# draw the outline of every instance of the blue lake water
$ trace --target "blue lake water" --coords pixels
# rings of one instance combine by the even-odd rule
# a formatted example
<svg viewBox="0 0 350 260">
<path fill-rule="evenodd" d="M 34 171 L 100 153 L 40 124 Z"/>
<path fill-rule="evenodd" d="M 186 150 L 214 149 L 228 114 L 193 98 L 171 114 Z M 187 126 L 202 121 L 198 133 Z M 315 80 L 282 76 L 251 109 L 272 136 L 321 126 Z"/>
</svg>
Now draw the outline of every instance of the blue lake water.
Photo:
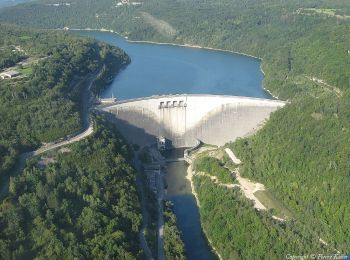
<svg viewBox="0 0 350 260">
<path fill-rule="evenodd" d="M 247 56 L 225 52 L 212 50 L 191 48 L 169 45 L 160 45 L 148 43 L 130 43 L 123 38 L 111 33 L 92 31 L 76 31 L 79 35 L 92 37 L 96 39 L 122 48 L 131 58 L 131 64 L 118 74 L 111 85 L 101 96 L 110 98 L 112 94 L 119 99 L 127 99 L 154 95 L 186 93 L 191 94 L 215 94 L 245 96 L 264 98 L 272 97 L 262 89 L 263 74 L 260 69 L 260 61 Z M 196 259 L 207 260 L 216 259 L 202 231 L 199 212 L 195 199 L 191 192 L 190 184 L 186 177 L 187 165 L 183 162 L 177 162 L 166 165 L 168 169 L 166 179 L 168 186 L 168 199 L 174 204 L 173 208 L 177 218 L 177 224 L 182 233 L 188 259 Z"/>
<path fill-rule="evenodd" d="M 112 94 L 119 99 L 127 99 L 139 97 L 163 94 L 177 94 L 181 93 L 196 94 L 219 94 L 268 98 L 272 97 L 262 89 L 263 74 L 260 69 L 260 60 L 246 56 L 227 52 L 177 46 L 169 45 L 162 45 L 147 43 L 130 43 L 123 38 L 111 33 L 106 32 L 88 31 L 77 31 L 78 35 L 89 36 L 94 38 L 122 48 L 130 57 L 132 61 L 130 65 L 116 76 L 111 86 L 102 95 L 102 97 L 110 97 Z"/>
</svg>

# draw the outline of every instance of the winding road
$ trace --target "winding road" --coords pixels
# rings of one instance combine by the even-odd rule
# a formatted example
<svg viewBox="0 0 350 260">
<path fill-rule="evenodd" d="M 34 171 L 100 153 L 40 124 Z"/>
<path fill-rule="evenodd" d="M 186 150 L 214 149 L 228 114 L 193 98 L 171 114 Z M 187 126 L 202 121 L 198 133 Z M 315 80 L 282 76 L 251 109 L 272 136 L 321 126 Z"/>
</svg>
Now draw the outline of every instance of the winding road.
<svg viewBox="0 0 350 260">
<path fill-rule="evenodd" d="M 77 142 L 89 136 L 94 132 L 93 123 L 90 119 L 91 96 L 91 88 L 93 83 L 97 77 L 99 75 L 100 71 L 89 76 L 83 80 L 87 82 L 85 91 L 83 91 L 82 96 L 82 116 L 83 126 L 81 130 L 70 137 L 63 140 L 50 143 L 45 145 L 34 151 L 30 152 L 30 156 L 36 156 L 46 152 L 72 143 Z"/>
<path fill-rule="evenodd" d="M 1 177 L 0 194 L 0 202 L 8 195 L 9 189 L 9 185 L 11 177 L 15 177 L 22 173 L 25 166 L 26 160 L 30 158 L 58 148 L 67 145 L 77 142 L 93 134 L 94 130 L 94 126 L 92 120 L 90 120 L 91 96 L 91 88 L 95 80 L 101 72 L 101 70 L 93 74 L 88 76 L 80 82 L 86 82 L 86 86 L 82 94 L 81 101 L 82 99 L 82 129 L 78 132 L 68 137 L 63 140 L 60 139 L 56 141 L 46 144 L 42 146 L 36 150 L 24 153 L 20 155 L 14 174 Z M 146 259 L 153 259 L 152 255 L 147 243 L 145 236 L 145 231 L 148 221 L 148 216 L 146 211 L 143 191 L 141 186 L 141 200 L 143 223 L 142 227 L 139 234 L 140 245 L 145 253 Z M 138 173 L 140 172 L 140 163 L 135 159 L 134 164 Z M 140 182 L 140 178 L 138 175 L 137 181 L 137 185 L 142 185 Z"/>
<path fill-rule="evenodd" d="M 24 170 L 26 160 L 30 158 L 52 150 L 81 140 L 91 135 L 94 129 L 93 124 L 90 118 L 91 91 L 90 90 L 93 83 L 97 76 L 99 75 L 100 71 L 86 77 L 82 82 L 86 82 L 86 88 L 82 95 L 82 117 L 83 125 L 82 129 L 78 132 L 72 135 L 71 137 L 61 141 L 57 141 L 46 144 L 42 146 L 36 150 L 24 153 L 19 156 L 18 164 L 12 175 L 1 176 L 0 197 L 0 201 L 4 199 L 8 195 L 9 189 L 9 185 L 11 177 L 17 176 Z"/>
</svg>

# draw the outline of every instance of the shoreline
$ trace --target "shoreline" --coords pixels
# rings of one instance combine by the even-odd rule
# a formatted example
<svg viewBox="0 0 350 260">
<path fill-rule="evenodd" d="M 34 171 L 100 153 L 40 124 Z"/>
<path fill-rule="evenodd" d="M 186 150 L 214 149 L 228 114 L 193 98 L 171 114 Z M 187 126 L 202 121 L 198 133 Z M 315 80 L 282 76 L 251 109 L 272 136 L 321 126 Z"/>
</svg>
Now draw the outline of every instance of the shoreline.
<svg viewBox="0 0 350 260">
<path fill-rule="evenodd" d="M 267 92 L 268 94 L 269 92 L 269 96 L 270 95 L 276 100 L 280 100 L 278 96 L 273 95 L 271 91 L 263 86 L 263 88 L 262 86 L 263 90 Z"/>
<path fill-rule="evenodd" d="M 150 44 L 165 45 L 190 48 L 207 50 L 214 51 L 226 52 L 227 53 L 240 55 L 252 58 L 260 61 L 261 62 L 260 66 L 260 70 L 262 73 L 265 78 L 265 73 L 262 67 L 262 65 L 263 59 L 259 57 L 245 53 L 232 51 L 223 49 L 209 47 L 205 47 L 198 45 L 183 44 L 169 43 L 158 42 L 141 40 L 132 40 L 128 39 L 128 37 L 121 34 L 113 30 L 104 29 L 104 28 L 100 29 L 96 29 L 86 28 L 84 29 L 70 28 L 68 29 L 58 29 L 56 30 L 77 31 L 92 31 L 103 32 L 107 32 L 118 35 L 120 37 L 124 38 L 127 42 L 132 43 L 141 43 Z M 279 99 L 279 97 L 272 94 L 273 93 L 262 84 L 262 89 L 266 92 L 274 99 L 280 100 Z"/>
<path fill-rule="evenodd" d="M 166 42 L 158 42 L 142 40 L 130 40 L 128 37 L 121 34 L 113 30 L 103 29 L 105 28 L 99 29 L 93 29 L 89 28 L 81 29 L 74 28 L 64 29 L 60 29 L 60 28 L 56 30 L 75 31 L 90 31 L 107 32 L 118 35 L 119 36 L 125 39 L 127 42 L 132 43 L 144 43 L 148 44 L 167 45 L 174 46 L 191 48 L 207 50 L 224 52 L 234 54 L 245 56 L 256 59 L 256 60 L 263 61 L 263 59 L 259 57 L 245 53 L 234 51 L 216 48 L 210 47 L 205 47 L 198 45 L 185 44 L 181 44 Z M 262 70 L 261 70 L 264 75 L 265 75 Z"/>
<path fill-rule="evenodd" d="M 261 62 L 260 66 L 260 70 L 264 77 L 265 77 L 265 73 L 262 67 L 262 65 L 263 59 L 259 57 L 245 53 L 216 48 L 208 47 L 204 47 L 199 45 L 181 44 L 174 43 L 158 42 L 142 40 L 132 40 L 128 39 L 128 37 L 121 34 L 113 30 L 103 29 L 105 28 L 99 29 L 93 29 L 89 28 L 81 29 L 74 28 L 64 29 L 60 29 L 60 28 L 56 30 L 75 31 L 89 31 L 106 32 L 110 33 L 115 34 L 120 37 L 124 38 L 127 42 L 132 43 L 157 44 L 155 45 L 166 45 L 173 46 L 190 48 L 207 50 L 212 51 L 217 51 L 224 52 L 232 54 L 240 55 L 252 58 L 260 61 Z M 279 99 L 279 97 L 272 94 L 272 92 L 264 86 L 262 81 L 262 89 L 266 92 L 274 99 L 280 100 Z"/>
<path fill-rule="evenodd" d="M 186 179 L 190 182 L 191 187 L 191 191 L 193 195 L 195 198 L 198 208 L 202 207 L 200 205 L 200 204 L 197 192 L 195 191 L 194 184 L 192 179 L 193 177 L 193 173 L 192 164 L 191 160 L 186 160 L 187 164 L 188 163 Z M 214 247 L 212 242 L 208 236 L 203 226 L 202 225 L 202 230 L 209 244 L 213 251 L 218 257 L 221 260 L 223 260 L 222 256 L 220 254 L 216 248 Z"/>
<path fill-rule="evenodd" d="M 272 92 L 264 86 L 263 82 L 262 81 L 262 86 L 263 90 L 267 92 L 269 95 L 275 99 L 280 100 L 278 96 L 272 94 Z M 260 69 L 265 79 L 265 73 L 262 66 L 262 63 L 260 65 Z M 260 60 L 262 61 L 262 59 Z"/>
</svg>

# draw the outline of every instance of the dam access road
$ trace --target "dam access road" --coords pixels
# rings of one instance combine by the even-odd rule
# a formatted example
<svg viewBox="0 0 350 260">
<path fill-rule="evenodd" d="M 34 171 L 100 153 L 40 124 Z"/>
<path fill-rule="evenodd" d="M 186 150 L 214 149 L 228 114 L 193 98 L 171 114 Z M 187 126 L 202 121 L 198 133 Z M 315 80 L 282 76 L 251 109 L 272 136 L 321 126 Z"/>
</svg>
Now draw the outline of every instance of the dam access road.
<svg viewBox="0 0 350 260">
<path fill-rule="evenodd" d="M 220 146 L 239 137 L 243 137 L 253 133 L 268 119 L 271 113 L 286 105 L 285 101 L 247 97 L 216 95 L 182 94 L 172 95 L 154 96 L 120 101 L 115 104 L 101 108 L 102 111 L 109 113 L 110 118 L 115 121 L 117 127 L 124 137 L 132 143 L 138 144 L 142 146 L 157 142 L 157 137 L 163 136 L 174 148 L 195 146 L 198 139 L 205 143 L 216 145 Z"/>
</svg>

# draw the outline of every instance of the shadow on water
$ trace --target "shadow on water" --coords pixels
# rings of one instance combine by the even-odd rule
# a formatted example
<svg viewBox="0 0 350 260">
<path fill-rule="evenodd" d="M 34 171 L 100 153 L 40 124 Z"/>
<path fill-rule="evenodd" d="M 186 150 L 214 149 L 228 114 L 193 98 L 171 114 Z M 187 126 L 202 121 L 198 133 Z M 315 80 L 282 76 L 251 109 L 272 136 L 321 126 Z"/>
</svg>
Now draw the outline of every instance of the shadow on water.
<svg viewBox="0 0 350 260">
<path fill-rule="evenodd" d="M 168 187 L 167 192 L 167 199 L 173 203 L 173 209 L 177 219 L 177 224 L 183 235 L 183 240 L 185 244 L 186 252 L 188 259 L 201 259 L 205 260 L 218 259 L 216 255 L 212 252 L 207 240 L 203 233 L 201 226 L 199 210 L 196 203 L 195 197 L 192 195 L 190 183 L 186 178 L 188 164 L 182 160 L 177 162 L 173 162 L 167 163 L 167 170 L 166 179 Z M 166 153 L 166 158 L 171 159 L 182 157 L 184 149 L 174 149 Z"/>
<path fill-rule="evenodd" d="M 188 259 L 192 260 L 193 259 L 207 260 L 218 259 L 212 251 L 205 237 L 201 228 L 200 217 L 195 198 L 192 194 L 190 183 L 186 178 L 188 164 L 184 161 L 167 162 L 167 171 L 166 175 L 167 191 L 166 199 L 170 200 L 173 204 L 173 208 L 177 219 L 177 224 L 183 235 L 182 237 L 185 244 L 186 252 Z M 114 116 L 106 112 L 100 112 L 107 115 L 112 123 L 113 121 L 121 133 L 129 142 L 141 145 L 156 143 L 156 136 L 148 134 L 142 129 L 134 126 L 123 120 L 118 119 Z M 167 150 L 163 155 L 167 159 L 183 158 L 185 148 Z"/>
<path fill-rule="evenodd" d="M 195 199 L 192 195 L 188 194 L 186 195 L 179 195 L 169 196 L 168 199 L 174 204 L 173 208 L 177 218 L 177 224 L 183 235 L 183 239 L 185 244 L 186 252 L 188 259 L 197 259 L 206 260 L 217 259 L 216 255 L 212 252 L 210 247 L 202 231 L 200 221 L 200 217 L 196 203 Z"/>
</svg>

